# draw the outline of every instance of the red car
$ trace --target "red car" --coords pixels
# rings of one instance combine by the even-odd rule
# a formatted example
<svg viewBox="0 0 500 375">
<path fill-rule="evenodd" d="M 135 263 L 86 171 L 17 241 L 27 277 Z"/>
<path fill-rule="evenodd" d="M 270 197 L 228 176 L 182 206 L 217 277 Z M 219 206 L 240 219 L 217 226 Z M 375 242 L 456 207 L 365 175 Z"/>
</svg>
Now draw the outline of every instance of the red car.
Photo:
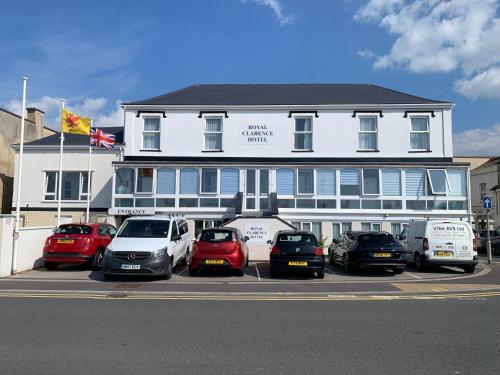
<svg viewBox="0 0 500 375">
<path fill-rule="evenodd" d="M 207 269 L 234 270 L 238 276 L 243 276 L 245 268 L 248 267 L 249 256 L 247 244 L 248 237 L 244 237 L 238 229 L 229 228 L 212 228 L 202 230 L 192 246 L 189 263 L 189 272 L 190 276 L 194 276 L 201 270 Z"/>
<path fill-rule="evenodd" d="M 114 226 L 103 223 L 78 224 L 74 223 L 61 225 L 57 228 L 53 235 L 47 238 L 43 251 L 43 259 L 45 267 L 50 270 L 54 270 L 61 264 L 88 264 L 92 270 L 101 269 L 105 249 L 115 235 L 117 230 Z"/>
</svg>

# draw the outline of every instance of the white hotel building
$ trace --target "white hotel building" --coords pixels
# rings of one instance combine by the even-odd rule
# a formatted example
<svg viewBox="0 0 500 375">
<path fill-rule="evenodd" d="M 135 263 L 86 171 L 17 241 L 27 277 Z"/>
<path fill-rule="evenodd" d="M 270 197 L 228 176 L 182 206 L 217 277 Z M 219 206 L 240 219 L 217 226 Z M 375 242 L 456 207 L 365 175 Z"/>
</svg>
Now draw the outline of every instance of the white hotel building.
<svg viewBox="0 0 500 375">
<path fill-rule="evenodd" d="M 110 170 L 109 183 L 93 179 L 91 195 L 108 201 L 108 220 L 121 222 L 126 215 L 160 213 L 184 215 L 196 229 L 240 217 L 273 217 L 331 239 L 346 230 L 385 230 L 397 234 L 408 221 L 432 218 L 445 218 L 471 221 L 469 197 L 469 168 L 467 163 L 452 162 L 452 103 L 426 99 L 373 85 L 355 84 L 217 84 L 191 86 L 153 98 L 124 104 L 125 119 L 123 143 L 123 153 L 93 164 L 98 168 Z M 96 190 L 95 186 L 110 186 L 108 195 Z M 31 210 L 36 212 L 36 205 L 47 206 L 46 202 L 31 202 Z M 82 171 L 86 171 L 86 158 L 82 156 Z"/>
</svg>

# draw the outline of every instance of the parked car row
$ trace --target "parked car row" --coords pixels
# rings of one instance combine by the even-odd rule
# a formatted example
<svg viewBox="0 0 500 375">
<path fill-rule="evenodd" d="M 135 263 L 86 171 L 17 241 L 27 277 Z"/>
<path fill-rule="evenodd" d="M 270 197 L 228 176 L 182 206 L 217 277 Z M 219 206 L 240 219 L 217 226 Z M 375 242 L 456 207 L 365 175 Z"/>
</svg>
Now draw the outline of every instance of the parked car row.
<svg viewBox="0 0 500 375">
<path fill-rule="evenodd" d="M 217 227 L 202 230 L 191 244 L 186 219 L 157 216 L 127 218 L 118 231 L 114 226 L 107 224 L 67 224 L 59 226 L 53 235 L 46 240 L 43 258 L 47 269 L 54 270 L 62 263 L 86 264 L 93 270 L 101 269 L 106 278 L 118 275 L 149 275 L 170 279 L 176 264 L 188 264 L 189 276 L 195 276 L 203 270 L 230 270 L 242 277 L 249 262 L 248 239 L 237 228 Z M 473 273 L 478 262 L 475 235 L 467 222 L 438 221 L 413 221 L 398 237 L 386 232 L 349 231 L 334 239 L 328 248 L 329 263 L 341 265 L 347 273 L 364 268 L 379 268 L 390 269 L 396 274 L 403 273 L 407 263 L 414 262 L 417 269 L 422 270 L 429 265 L 459 266 L 467 273 Z M 270 276 L 275 277 L 278 273 L 294 271 L 314 273 L 317 278 L 325 278 L 325 256 L 314 234 L 308 231 L 292 230 L 277 231 L 272 241 L 268 241 L 270 248 Z"/>
</svg>

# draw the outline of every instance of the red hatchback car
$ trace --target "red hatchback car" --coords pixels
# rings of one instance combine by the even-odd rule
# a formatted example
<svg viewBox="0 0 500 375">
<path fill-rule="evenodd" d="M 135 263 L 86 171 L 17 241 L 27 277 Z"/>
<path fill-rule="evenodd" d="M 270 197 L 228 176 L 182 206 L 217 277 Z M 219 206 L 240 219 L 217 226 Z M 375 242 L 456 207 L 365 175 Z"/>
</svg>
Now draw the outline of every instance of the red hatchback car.
<svg viewBox="0 0 500 375">
<path fill-rule="evenodd" d="M 105 249 L 116 233 L 116 228 L 112 225 L 101 223 L 79 224 L 74 223 L 61 225 L 57 228 L 53 235 L 47 238 L 43 250 L 43 259 L 45 267 L 50 270 L 54 270 L 61 264 L 88 264 L 92 270 L 97 270 L 101 269 Z"/>
<path fill-rule="evenodd" d="M 244 237 L 237 228 L 212 228 L 202 230 L 197 238 L 193 243 L 190 256 L 189 265 L 189 272 L 190 276 L 195 276 L 200 270 L 209 269 L 234 270 L 238 276 L 243 276 L 245 268 L 248 267 L 249 255 L 247 244 L 248 237 Z"/>
</svg>

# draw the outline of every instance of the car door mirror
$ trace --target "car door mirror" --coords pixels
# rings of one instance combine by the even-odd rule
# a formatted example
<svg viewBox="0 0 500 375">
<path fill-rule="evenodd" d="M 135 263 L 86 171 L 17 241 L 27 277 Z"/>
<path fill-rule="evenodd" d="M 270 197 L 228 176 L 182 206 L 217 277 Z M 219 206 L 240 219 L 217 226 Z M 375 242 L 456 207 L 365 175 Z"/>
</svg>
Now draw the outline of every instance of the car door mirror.
<svg viewBox="0 0 500 375">
<path fill-rule="evenodd" d="M 395 238 L 398 240 L 401 240 L 402 239 L 401 235 L 397 234 L 396 236 L 395 234 Z"/>
<path fill-rule="evenodd" d="M 267 240 L 267 244 L 272 244 L 272 241 L 271 240 Z"/>
<path fill-rule="evenodd" d="M 244 237 L 244 242 L 250 241 L 248 240 L 251 239 L 247 236 Z"/>
</svg>

